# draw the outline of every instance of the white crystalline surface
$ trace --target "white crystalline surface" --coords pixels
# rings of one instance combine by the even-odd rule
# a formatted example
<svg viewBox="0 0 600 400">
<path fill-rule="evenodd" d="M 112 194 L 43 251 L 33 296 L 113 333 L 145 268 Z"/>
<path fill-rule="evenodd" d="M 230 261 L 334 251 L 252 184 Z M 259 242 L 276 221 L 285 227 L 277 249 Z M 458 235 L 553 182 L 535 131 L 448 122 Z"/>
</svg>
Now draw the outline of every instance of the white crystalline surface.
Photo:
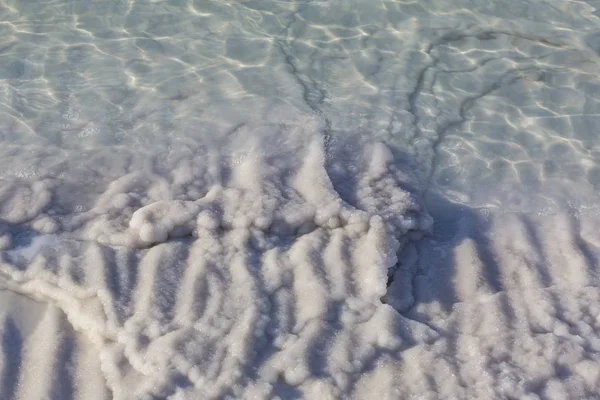
<svg viewBox="0 0 600 400">
<path fill-rule="evenodd" d="M 42 1 L 0 0 L 0 399 L 406 399 L 600 399 L 600 198 L 600 3 L 596 1 L 352 1 L 186 0 Z"/>
</svg>

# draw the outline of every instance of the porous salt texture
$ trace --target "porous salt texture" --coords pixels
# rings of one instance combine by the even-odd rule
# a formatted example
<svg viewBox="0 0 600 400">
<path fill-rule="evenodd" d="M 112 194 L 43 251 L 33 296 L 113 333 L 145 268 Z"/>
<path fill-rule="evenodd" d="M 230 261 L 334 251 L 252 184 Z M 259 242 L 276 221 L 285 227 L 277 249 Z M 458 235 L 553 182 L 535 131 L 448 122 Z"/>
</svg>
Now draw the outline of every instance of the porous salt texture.
<svg viewBox="0 0 600 400">
<path fill-rule="evenodd" d="M 410 239 L 415 239 L 431 228 L 431 218 L 424 212 L 417 195 L 401 188 L 409 175 L 396 169 L 390 149 L 380 143 L 365 145 L 362 153 L 349 160 L 327 162 L 321 139 L 314 139 L 291 154 L 248 155 L 229 165 L 218 162 L 197 163 L 185 182 L 162 180 L 146 172 L 130 172 L 111 184 L 88 211 L 54 218 L 53 189 L 65 183 L 58 182 L 35 189 L 13 182 L 14 196 L 5 205 L 4 219 L 28 224 L 40 233 L 26 245 L 7 251 L 1 266 L 4 288 L 59 306 L 73 328 L 96 347 L 108 389 L 115 398 L 165 397 L 176 394 L 189 398 L 211 398 L 255 396 L 268 397 L 288 387 L 314 398 L 324 389 L 334 398 L 350 392 L 358 377 L 385 353 L 397 351 L 414 339 L 409 330 L 400 335 L 401 317 L 393 308 L 382 303 L 389 271 L 396 263 L 398 250 Z M 15 209 L 35 190 L 44 190 L 46 202 L 34 206 L 44 210 L 29 222 Z M 179 178 L 189 163 L 180 161 L 166 169 Z M 193 184 L 200 196 L 176 196 L 181 190 Z M 338 170 L 336 182 L 331 180 L 327 169 Z M 345 186 L 346 200 L 336 190 L 335 185 Z M 343 170 L 351 165 L 352 176 L 344 177 Z M 47 234 L 38 228 L 52 225 Z"/>
</svg>

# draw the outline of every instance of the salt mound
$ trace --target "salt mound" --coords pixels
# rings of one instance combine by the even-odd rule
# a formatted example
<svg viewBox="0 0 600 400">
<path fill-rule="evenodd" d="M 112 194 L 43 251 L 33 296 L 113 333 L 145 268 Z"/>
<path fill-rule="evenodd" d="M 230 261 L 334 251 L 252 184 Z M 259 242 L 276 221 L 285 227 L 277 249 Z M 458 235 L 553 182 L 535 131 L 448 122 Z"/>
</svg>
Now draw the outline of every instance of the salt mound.
<svg viewBox="0 0 600 400">
<path fill-rule="evenodd" d="M 353 392 L 357 377 L 368 370 L 394 364 L 385 354 L 436 334 L 419 324 L 404 320 L 380 299 L 385 295 L 388 270 L 397 263 L 397 254 L 406 241 L 430 229 L 431 219 L 421 207 L 417 194 L 404 189 L 411 175 L 399 170 L 389 149 L 381 143 L 369 144 L 351 158 L 328 158 L 321 141 L 315 139 L 309 145 L 270 155 L 254 151 L 238 158 L 211 157 L 200 161 L 180 158 L 167 168 L 171 176 L 157 176 L 147 169 L 129 171 L 109 185 L 89 210 L 55 219 L 51 203 L 35 206 L 38 216 L 29 216 L 29 227 L 57 224 L 61 227 L 45 233 L 54 239 L 36 242 L 35 250 L 12 250 L 1 264 L 6 288 L 56 305 L 63 311 L 71 325 L 97 347 L 105 380 L 115 399 L 180 396 L 176 398 L 269 398 L 293 389 L 307 398 L 343 397 Z M 61 184 L 44 185 L 50 199 Z M 5 206 L 19 222 L 25 217 Z"/>
</svg>

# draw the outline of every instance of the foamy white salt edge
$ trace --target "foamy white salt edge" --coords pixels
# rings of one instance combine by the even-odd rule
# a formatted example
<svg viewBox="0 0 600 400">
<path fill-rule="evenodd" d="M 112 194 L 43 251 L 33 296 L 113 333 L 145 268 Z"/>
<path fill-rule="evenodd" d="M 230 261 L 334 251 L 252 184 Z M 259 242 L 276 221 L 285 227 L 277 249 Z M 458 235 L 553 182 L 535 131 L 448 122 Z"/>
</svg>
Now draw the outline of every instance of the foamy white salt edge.
<svg viewBox="0 0 600 400">
<path fill-rule="evenodd" d="M 357 379 L 373 362 L 386 364 L 380 356 L 403 345 L 403 330 L 411 342 L 435 333 L 417 323 L 400 326 L 400 315 L 382 302 L 389 269 L 397 263 L 397 253 L 410 237 L 415 238 L 430 228 L 432 220 L 421 208 L 417 195 L 400 188 L 409 175 L 396 169 L 389 149 L 379 142 L 368 146 L 352 161 L 353 175 L 336 183 L 352 187 L 351 202 L 341 198 L 326 169 L 350 166 L 333 160 L 327 166 L 322 144 L 317 139 L 294 157 L 248 157 L 224 171 L 221 163 L 199 165 L 191 178 L 205 194 L 196 200 L 168 199 L 177 192 L 177 179 L 186 184 L 181 168 L 173 164 L 174 182 L 163 182 L 140 170 L 114 181 L 89 211 L 55 220 L 46 213 L 28 214 L 29 222 L 23 221 L 27 198 L 15 196 L 2 215 L 6 221 L 21 222 L 48 234 L 35 237 L 28 246 L 7 250 L 1 268 L 5 288 L 57 306 L 71 325 L 100 354 L 100 369 L 114 398 L 179 395 L 183 398 L 219 398 L 225 395 L 271 397 L 282 387 L 293 387 L 309 397 L 325 395 L 337 397 L 352 391 Z M 32 191 L 29 200 L 47 198 L 37 209 L 51 210 L 51 192 L 61 184 L 54 182 L 39 189 L 15 185 L 14 190 Z"/>
</svg>

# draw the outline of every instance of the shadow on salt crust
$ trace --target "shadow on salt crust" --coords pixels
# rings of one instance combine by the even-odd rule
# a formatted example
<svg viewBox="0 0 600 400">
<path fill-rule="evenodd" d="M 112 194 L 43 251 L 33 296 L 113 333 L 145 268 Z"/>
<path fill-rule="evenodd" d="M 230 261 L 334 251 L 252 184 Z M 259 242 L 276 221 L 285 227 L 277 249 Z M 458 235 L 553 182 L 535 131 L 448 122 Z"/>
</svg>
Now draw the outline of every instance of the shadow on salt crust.
<svg viewBox="0 0 600 400">
<path fill-rule="evenodd" d="M 178 192 L 177 177 L 170 182 L 145 172 L 134 172 L 112 183 L 91 209 L 59 218 L 52 217 L 60 205 L 41 204 L 42 213 L 28 221 L 17 209 L 12 196 L 2 204 L 5 219 L 37 228 L 59 223 L 47 233 L 4 253 L 2 267 L 5 288 L 57 305 L 66 315 L 73 328 L 96 346 L 107 386 L 115 398 L 169 397 L 198 398 L 294 396 L 344 397 L 355 391 L 358 378 L 368 372 L 394 365 L 404 348 L 434 340 L 437 334 L 420 323 L 402 318 L 393 308 L 382 303 L 390 268 L 396 264 L 398 252 L 410 238 L 417 239 L 432 226 L 416 194 L 405 190 L 414 178 L 399 169 L 388 147 L 373 143 L 349 160 L 339 156 L 326 160 L 322 144 L 315 140 L 297 152 L 270 157 L 242 157 L 230 163 L 216 162 L 196 165 L 191 178 L 179 182 L 182 188 L 195 183 L 202 194 L 197 199 L 168 197 Z M 186 176 L 190 163 L 170 166 L 174 177 Z M 43 188 L 52 193 L 55 182 Z M 7 243 L 14 239 L 7 229 Z"/>
<path fill-rule="evenodd" d="M 22 389 L 4 383 L 2 393 L 19 393 L 22 398 L 34 398 L 41 393 L 71 392 L 82 399 L 104 398 L 104 387 L 115 398 L 220 398 L 224 397 L 287 398 L 370 398 L 373 393 L 393 397 L 426 396 L 487 398 L 495 392 L 526 399 L 564 392 L 591 399 L 598 388 L 600 343 L 593 338 L 598 326 L 600 293 L 594 284 L 598 262 L 594 237 L 598 223 L 594 209 L 561 205 L 538 214 L 492 209 L 476 209 L 450 201 L 430 190 L 424 199 L 435 221 L 432 236 L 416 241 L 431 225 L 413 188 L 417 186 L 402 154 L 393 155 L 382 145 L 365 146 L 365 152 L 354 158 L 335 146 L 330 148 L 328 160 L 319 141 L 277 159 L 230 157 L 233 162 L 180 160 L 163 168 L 172 176 L 134 170 L 113 182 L 89 209 L 61 216 L 60 196 L 47 195 L 56 202 L 26 203 L 36 196 L 4 196 L 2 234 L 6 250 L 2 254 L 3 288 L 57 307 L 48 317 L 31 316 L 32 321 L 46 320 L 39 332 L 13 321 L 16 308 L 7 303 L 3 329 L 11 367 L 2 373 L 27 383 L 31 376 L 24 368 L 34 361 L 23 348 L 38 342 L 53 355 L 65 350 L 78 379 L 53 367 L 54 355 L 44 356 L 39 368 L 45 380 Z M 14 179 L 15 193 L 60 192 L 60 185 L 46 181 L 36 188 Z M 49 382 L 62 375 L 68 385 L 55 390 Z M 38 210 L 30 216 L 18 208 L 19 201 Z M 70 324 L 79 334 L 63 338 Z"/>
</svg>

